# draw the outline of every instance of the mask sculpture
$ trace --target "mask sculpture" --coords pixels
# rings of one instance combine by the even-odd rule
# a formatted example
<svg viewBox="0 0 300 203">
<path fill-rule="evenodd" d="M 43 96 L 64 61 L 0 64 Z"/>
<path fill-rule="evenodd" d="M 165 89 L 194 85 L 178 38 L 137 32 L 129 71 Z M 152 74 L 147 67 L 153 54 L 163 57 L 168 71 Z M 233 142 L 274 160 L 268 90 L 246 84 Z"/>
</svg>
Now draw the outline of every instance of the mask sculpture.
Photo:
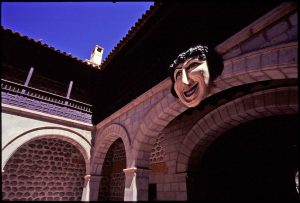
<svg viewBox="0 0 300 203">
<path fill-rule="evenodd" d="M 190 108 L 196 106 L 207 96 L 209 79 L 210 79 L 209 71 L 208 67 L 207 60 L 208 47 L 199 45 L 198 46 L 191 48 L 184 52 L 180 54 L 174 62 L 169 66 L 170 76 L 172 80 L 173 85 L 171 91 L 174 96 L 179 98 L 180 101 L 186 106 Z"/>
</svg>

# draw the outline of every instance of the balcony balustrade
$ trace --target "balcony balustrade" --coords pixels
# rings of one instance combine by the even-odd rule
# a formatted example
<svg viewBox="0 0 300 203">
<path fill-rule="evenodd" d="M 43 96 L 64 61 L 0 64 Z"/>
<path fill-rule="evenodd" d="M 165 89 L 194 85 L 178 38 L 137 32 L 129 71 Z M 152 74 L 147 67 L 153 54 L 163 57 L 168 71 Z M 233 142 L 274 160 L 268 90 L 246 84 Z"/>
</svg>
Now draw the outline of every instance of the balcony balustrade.
<svg viewBox="0 0 300 203">
<path fill-rule="evenodd" d="M 74 100 L 58 95 L 52 93 L 26 86 L 16 83 L 2 79 L 1 80 L 1 89 L 2 103 L 24 108 L 62 117 L 84 122 L 91 123 L 91 118 L 92 114 L 91 109 L 91 105 Z"/>
</svg>

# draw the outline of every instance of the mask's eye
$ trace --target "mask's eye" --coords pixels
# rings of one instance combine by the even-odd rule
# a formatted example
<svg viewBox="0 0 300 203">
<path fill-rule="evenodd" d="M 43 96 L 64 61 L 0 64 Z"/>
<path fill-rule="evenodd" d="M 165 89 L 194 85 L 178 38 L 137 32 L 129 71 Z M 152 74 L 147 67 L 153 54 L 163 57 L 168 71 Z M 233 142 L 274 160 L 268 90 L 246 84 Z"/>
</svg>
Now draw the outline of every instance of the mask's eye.
<svg viewBox="0 0 300 203">
<path fill-rule="evenodd" d="M 182 71 L 177 71 L 175 74 L 175 80 L 176 80 L 182 77 Z"/>
<path fill-rule="evenodd" d="M 190 72 L 200 65 L 202 64 L 199 63 L 193 63 L 189 65 L 186 69 L 187 72 Z"/>
</svg>

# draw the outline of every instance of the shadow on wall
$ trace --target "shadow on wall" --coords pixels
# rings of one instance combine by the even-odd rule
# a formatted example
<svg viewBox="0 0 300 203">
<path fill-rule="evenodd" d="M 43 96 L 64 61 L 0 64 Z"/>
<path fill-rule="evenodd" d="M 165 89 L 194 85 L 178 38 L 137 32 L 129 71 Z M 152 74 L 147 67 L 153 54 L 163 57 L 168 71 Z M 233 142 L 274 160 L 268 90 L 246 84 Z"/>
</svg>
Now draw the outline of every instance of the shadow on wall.
<svg viewBox="0 0 300 203">
<path fill-rule="evenodd" d="M 189 160 L 188 189 L 188 198 L 191 200 L 236 200 L 240 199 L 263 200 L 294 200 L 299 199 L 299 195 L 296 191 L 295 172 L 298 166 L 297 161 L 298 115 L 283 115 L 281 116 L 274 116 L 248 122 L 232 129 L 226 132 L 214 141 L 208 149 L 202 159 L 201 164 L 196 158 Z M 195 148 L 191 157 L 198 157 Z"/>
</svg>

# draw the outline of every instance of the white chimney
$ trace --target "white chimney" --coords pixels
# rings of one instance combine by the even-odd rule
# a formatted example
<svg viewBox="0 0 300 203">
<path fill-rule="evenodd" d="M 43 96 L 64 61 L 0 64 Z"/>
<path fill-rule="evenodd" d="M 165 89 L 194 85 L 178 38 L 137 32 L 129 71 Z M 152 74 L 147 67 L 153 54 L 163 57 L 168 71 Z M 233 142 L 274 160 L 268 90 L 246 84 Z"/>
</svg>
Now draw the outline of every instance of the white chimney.
<svg viewBox="0 0 300 203">
<path fill-rule="evenodd" d="M 91 65 L 95 65 L 99 66 L 101 64 L 102 60 L 102 59 L 104 48 L 103 48 L 98 45 L 96 45 L 91 54 L 90 60 L 86 60 L 87 62 L 93 64 Z"/>
</svg>

